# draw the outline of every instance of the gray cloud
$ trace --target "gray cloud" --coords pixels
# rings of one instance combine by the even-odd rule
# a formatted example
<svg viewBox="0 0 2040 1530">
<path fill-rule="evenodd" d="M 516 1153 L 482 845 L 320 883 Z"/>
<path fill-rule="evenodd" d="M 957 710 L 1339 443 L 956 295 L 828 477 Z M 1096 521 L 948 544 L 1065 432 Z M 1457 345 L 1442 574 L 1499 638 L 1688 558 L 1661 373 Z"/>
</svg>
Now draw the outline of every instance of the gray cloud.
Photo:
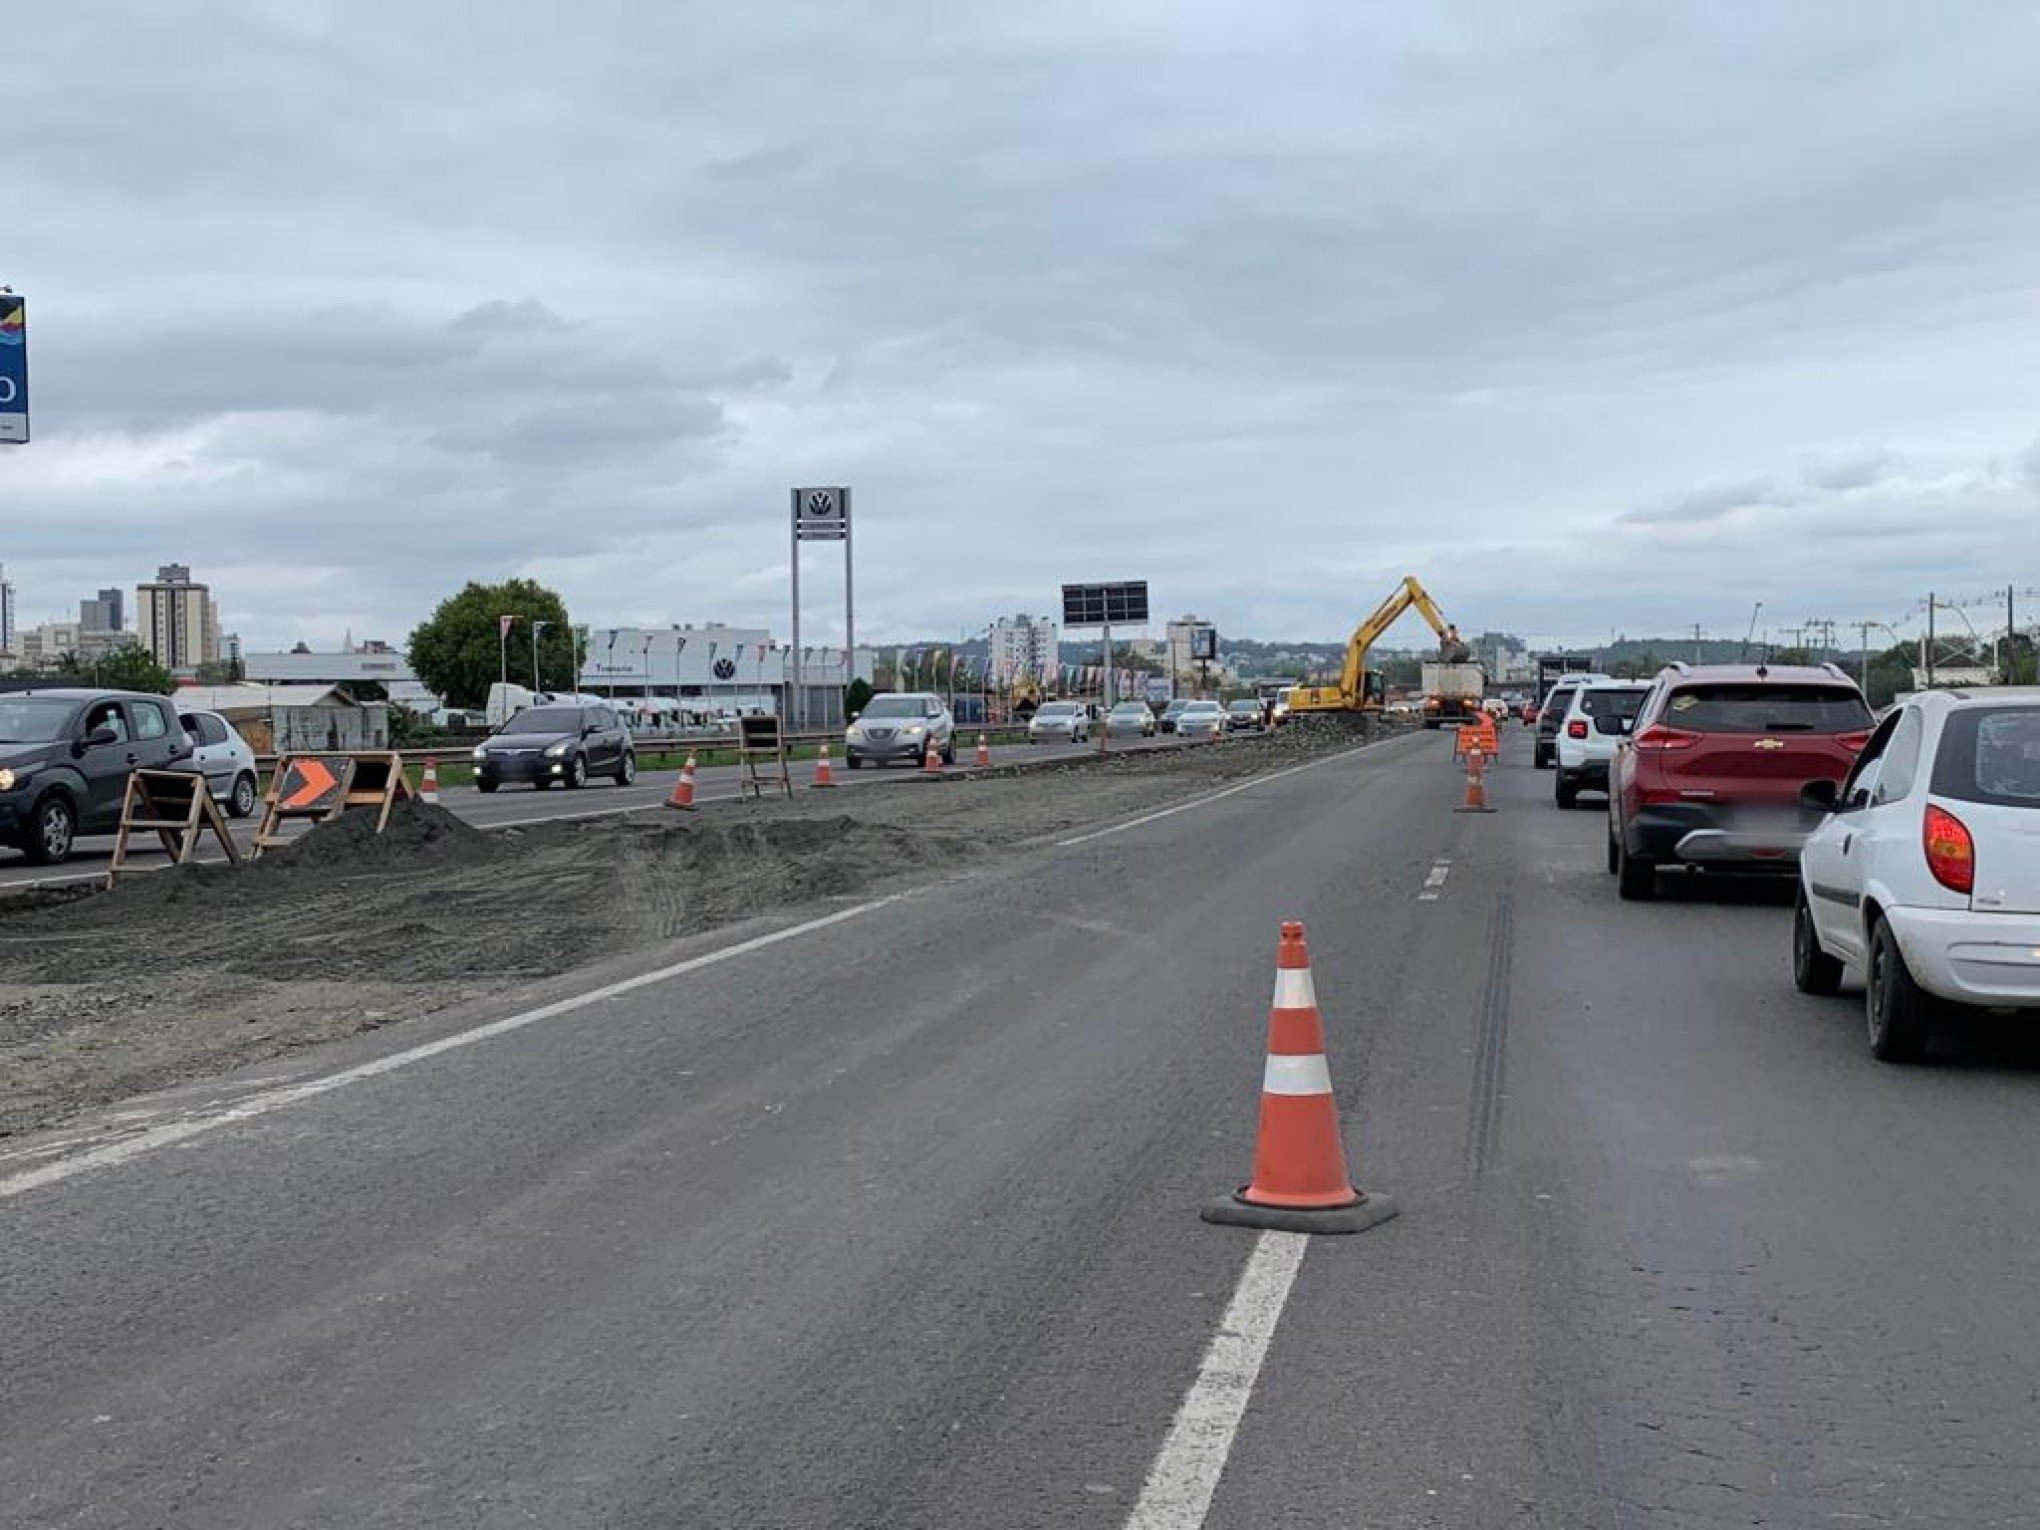
<svg viewBox="0 0 2040 1530">
<path fill-rule="evenodd" d="M 2040 232 L 2029 188 L 2040 118 L 2028 76 L 2040 11 L 1975 0 L 1937 18 L 1848 4 L 1686 10 L 1566 1 L 1382 11 L 1342 3 L 960 7 L 925 0 L 581 6 L 570 29 L 532 0 L 484 6 L 211 7 L 202 49 L 183 18 L 134 1 L 26 0 L 10 14 L 14 121 L 7 279 L 31 295 L 38 441 L 1 459 L 13 518 L 0 549 L 31 620 L 176 556 L 213 578 L 229 623 L 257 642 L 399 634 L 462 579 L 525 571 L 554 580 L 589 620 L 784 620 L 784 488 L 811 479 L 858 485 L 862 629 L 880 638 L 961 631 L 1087 574 L 1148 574 L 1164 609 L 1202 611 L 1231 632 L 1337 636 L 1406 568 L 1421 572 L 1458 620 L 1553 639 L 1746 620 L 1751 601 L 1903 611 L 1924 581 L 1985 587 L 2040 505 L 2032 419 L 2016 419 L 2040 325 L 2024 302 Z"/>
</svg>

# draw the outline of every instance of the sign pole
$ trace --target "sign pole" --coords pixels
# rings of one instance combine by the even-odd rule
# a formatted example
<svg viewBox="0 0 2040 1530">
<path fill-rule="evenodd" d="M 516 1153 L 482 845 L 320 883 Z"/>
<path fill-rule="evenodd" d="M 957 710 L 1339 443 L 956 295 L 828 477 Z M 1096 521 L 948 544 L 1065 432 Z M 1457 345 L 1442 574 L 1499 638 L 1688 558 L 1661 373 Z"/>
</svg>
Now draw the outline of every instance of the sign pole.
<svg viewBox="0 0 2040 1530">
<path fill-rule="evenodd" d="M 843 488 L 845 620 L 845 640 L 843 680 L 844 698 L 847 704 L 847 691 L 854 678 L 854 586 L 853 582 L 854 536 L 850 522 L 850 487 Z"/>
<path fill-rule="evenodd" d="M 800 553 L 800 491 L 797 487 L 791 490 L 790 538 L 792 613 L 791 641 L 794 649 L 794 695 L 789 711 L 794 717 L 796 729 L 801 728 L 805 721 L 805 696 L 801 686 L 802 674 L 799 653 L 801 638 Z"/>
</svg>

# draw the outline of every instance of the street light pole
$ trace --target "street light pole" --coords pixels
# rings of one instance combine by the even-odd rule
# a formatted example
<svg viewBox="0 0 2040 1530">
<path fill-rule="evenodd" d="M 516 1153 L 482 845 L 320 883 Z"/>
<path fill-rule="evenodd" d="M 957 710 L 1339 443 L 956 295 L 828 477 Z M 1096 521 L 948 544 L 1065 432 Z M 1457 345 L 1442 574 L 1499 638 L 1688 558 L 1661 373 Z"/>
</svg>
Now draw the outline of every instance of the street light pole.
<svg viewBox="0 0 2040 1530">
<path fill-rule="evenodd" d="M 548 621 L 533 620 L 532 626 L 533 688 L 535 702 L 537 693 L 542 690 L 539 665 L 539 640 L 541 632 L 552 623 Z"/>
</svg>

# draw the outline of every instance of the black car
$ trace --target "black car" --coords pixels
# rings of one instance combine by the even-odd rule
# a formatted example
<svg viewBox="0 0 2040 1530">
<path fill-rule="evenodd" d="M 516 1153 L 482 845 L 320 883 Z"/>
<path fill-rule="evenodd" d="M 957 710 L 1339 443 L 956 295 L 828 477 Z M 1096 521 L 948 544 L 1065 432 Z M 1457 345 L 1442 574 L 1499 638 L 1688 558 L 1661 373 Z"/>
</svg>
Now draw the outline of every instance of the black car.
<svg viewBox="0 0 2040 1530">
<path fill-rule="evenodd" d="M 1253 699 L 1240 699 L 1227 704 L 1227 727 L 1229 732 L 1259 732 L 1269 726 L 1267 708 L 1263 702 Z"/>
<path fill-rule="evenodd" d="M 130 773 L 137 769 L 180 769 L 193 751 L 170 700 L 159 696 L 83 688 L 30 689 L 0 692 L 0 841 L 14 846 L 36 864 L 56 864 L 69 858 L 77 834 L 108 834 L 117 831 Z"/>
<path fill-rule="evenodd" d="M 1557 766 L 1557 733 L 1582 682 L 1587 679 L 1608 677 L 1570 674 L 1561 679 L 1549 692 L 1537 717 L 1533 753 L 1533 766 L 1537 769 L 1551 769 Z"/>
<path fill-rule="evenodd" d="M 636 779 L 636 759 L 630 735 L 614 711 L 605 706 L 546 705 L 519 712 L 472 752 L 476 788 L 486 794 L 506 782 L 527 782 L 542 790 L 555 783 L 578 789 L 593 776 L 607 775 L 624 787 Z"/>
</svg>

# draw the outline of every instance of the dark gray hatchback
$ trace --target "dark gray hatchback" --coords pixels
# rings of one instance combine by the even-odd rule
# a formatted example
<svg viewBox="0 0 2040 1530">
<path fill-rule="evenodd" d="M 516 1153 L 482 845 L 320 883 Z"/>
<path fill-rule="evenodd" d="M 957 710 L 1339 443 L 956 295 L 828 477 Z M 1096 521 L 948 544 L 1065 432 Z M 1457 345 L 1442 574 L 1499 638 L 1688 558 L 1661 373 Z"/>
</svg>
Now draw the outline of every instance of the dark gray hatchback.
<svg viewBox="0 0 2040 1530">
<path fill-rule="evenodd" d="M 68 859 L 78 834 L 106 834 L 117 830 L 129 775 L 135 769 L 181 769 L 193 750 L 170 700 L 160 696 L 82 688 L 40 688 L 0 692 L 0 843 L 11 844 L 35 864 L 55 864 Z"/>
</svg>

